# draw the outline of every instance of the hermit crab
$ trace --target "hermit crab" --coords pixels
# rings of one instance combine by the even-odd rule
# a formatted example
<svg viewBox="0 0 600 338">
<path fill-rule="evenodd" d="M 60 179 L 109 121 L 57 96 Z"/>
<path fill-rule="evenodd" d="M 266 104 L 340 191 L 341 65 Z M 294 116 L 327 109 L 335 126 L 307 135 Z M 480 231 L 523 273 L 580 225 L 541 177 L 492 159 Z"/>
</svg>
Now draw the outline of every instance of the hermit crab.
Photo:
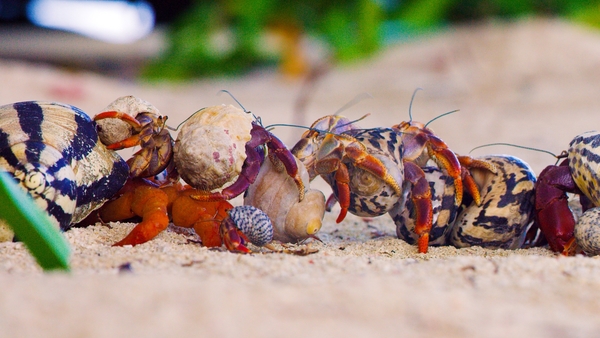
<svg viewBox="0 0 600 338">
<path fill-rule="evenodd" d="M 345 218 L 347 211 L 360 216 L 378 216 L 386 213 L 397 201 L 401 194 L 405 174 L 402 159 L 403 147 L 397 134 L 392 129 L 372 129 L 366 130 L 360 129 L 346 117 L 340 116 L 325 116 L 316 121 L 303 135 L 292 149 L 292 153 L 306 166 L 311 180 L 320 175 L 332 188 L 335 196 L 341 207 L 341 211 L 336 221 L 340 222 Z"/>
<path fill-rule="evenodd" d="M 432 228 L 430 232 L 430 245 L 452 245 L 458 247 L 480 246 L 488 248 L 516 249 L 523 246 L 527 232 L 532 223 L 534 214 L 534 186 L 536 181 L 534 173 L 528 164 L 518 158 L 507 155 L 488 155 L 476 159 L 494 165 L 495 171 L 477 167 L 469 169 L 474 183 L 481 194 L 480 204 L 476 204 L 470 193 L 466 194 L 461 206 L 455 206 L 455 180 L 437 167 L 425 167 L 426 176 L 431 188 L 434 211 Z M 416 216 L 410 197 L 410 191 L 406 191 L 402 203 L 389 212 L 396 224 L 398 237 L 414 244 L 419 238 L 414 229 Z M 466 160 L 459 156 L 461 162 Z"/>
<path fill-rule="evenodd" d="M 469 173 L 468 168 L 479 167 L 494 171 L 493 165 L 486 162 L 464 157 L 461 163 L 455 153 L 449 150 L 445 143 L 423 124 L 415 121 L 406 122 L 386 128 L 360 129 L 348 119 L 340 115 L 324 117 L 316 121 L 291 151 L 306 165 L 312 178 L 319 174 L 329 183 L 342 209 L 338 221 L 343 219 L 347 210 L 359 216 L 378 216 L 389 212 L 397 203 L 407 188 L 411 189 L 411 196 L 417 215 L 416 231 L 419 235 L 419 252 L 427 252 L 433 214 L 430 188 L 423 169 L 431 158 L 454 180 L 454 202 L 456 206 L 460 205 L 462 199 L 463 183 L 479 204 L 479 192 Z"/>
<path fill-rule="evenodd" d="M 171 163 L 173 155 L 173 141 L 166 124 L 167 116 L 161 116 L 157 108 L 145 101 L 133 96 L 124 96 L 115 100 L 93 118 L 98 125 L 98 133 L 101 139 L 102 143 L 106 144 L 108 149 L 117 150 L 138 146 L 142 148 L 127 161 L 130 168 L 130 176 L 135 177 L 149 177 L 159 174 Z"/>
<path fill-rule="evenodd" d="M 63 230 L 69 229 L 71 225 L 80 221 L 120 190 L 127 180 L 128 166 L 117 153 L 108 149 L 99 141 L 95 123 L 79 108 L 70 105 L 54 102 L 29 101 L 10 104 L 0 107 L 0 170 L 9 172 L 34 199 L 39 206 L 47 212 L 53 222 Z"/>
<path fill-rule="evenodd" d="M 204 201 L 229 200 L 243 193 L 254 180 L 264 160 L 267 147 L 269 157 L 273 159 L 277 158 L 286 171 L 294 180 L 298 188 L 299 201 L 303 199 L 304 188 L 293 156 L 281 141 L 261 125 L 259 119 L 244 111 L 230 105 L 222 105 L 203 108 L 192 115 L 180 126 L 178 136 L 174 144 L 165 124 L 166 117 L 161 116 L 156 108 L 142 100 L 130 96 L 120 98 L 94 118 L 100 123 L 108 118 L 114 125 L 101 125 L 101 135 L 110 134 L 116 135 L 104 141 L 110 149 L 121 149 L 138 145 L 142 148 L 128 161 L 131 168 L 131 177 L 148 177 L 158 174 L 170 165 L 170 171 L 178 173 L 185 182 L 199 191 L 193 198 Z M 116 123 L 125 122 L 130 128 L 117 127 Z"/>
<path fill-rule="evenodd" d="M 298 200 L 303 200 L 305 190 L 304 185 L 300 177 L 294 156 L 278 138 L 262 126 L 258 121 L 245 111 L 230 105 L 222 105 L 204 108 L 195 113 L 181 126 L 175 145 L 174 164 L 184 181 L 201 192 L 192 197 L 201 201 L 221 200 L 229 200 L 243 193 L 256 178 L 263 163 L 266 151 L 271 161 L 287 172 L 297 186 Z"/>
<path fill-rule="evenodd" d="M 115 246 L 136 245 L 144 243 L 152 239 L 167 228 L 171 220 L 175 226 L 193 228 L 200 238 L 204 246 L 211 247 L 219 247 L 224 244 L 229 251 L 243 253 L 251 252 L 247 245 L 248 241 L 257 246 L 262 246 L 270 242 L 273 238 L 273 228 L 268 216 L 262 210 L 249 206 L 234 207 L 227 201 L 200 202 L 190 197 L 195 194 L 199 194 L 197 190 L 179 183 L 170 184 L 159 187 L 149 180 L 137 178 L 129 180 L 117 196 L 100 209 L 99 216 L 104 221 L 123 221 L 137 216 L 143 218 L 126 237 L 114 244 Z"/>
<path fill-rule="evenodd" d="M 303 201 L 298 201 L 297 186 L 291 177 L 283 170 L 269 161 L 264 162 L 254 183 L 249 186 L 244 197 L 244 204 L 256 207 L 264 211 L 272 221 L 274 233 L 273 239 L 285 243 L 295 243 L 314 236 L 320 230 L 325 211 L 325 197 L 321 191 L 309 188 L 309 179 L 308 174 L 302 162 L 296 160 L 300 176 L 306 188 Z"/>
<path fill-rule="evenodd" d="M 600 163 L 600 132 L 590 131 L 577 136 L 570 142 L 568 150 L 558 158 L 566 158 L 558 165 L 551 165 L 547 167 L 540 173 L 536 187 L 535 199 L 536 223 L 545 237 L 552 250 L 567 255 L 577 252 L 578 246 L 585 252 L 592 255 L 600 253 L 600 242 L 596 242 L 598 228 L 594 224 L 598 222 L 592 215 L 595 211 L 587 209 L 600 206 L 600 180 L 598 176 L 598 170 Z M 568 203 L 567 192 L 579 195 L 582 208 L 584 214 L 577 223 Z"/>
</svg>

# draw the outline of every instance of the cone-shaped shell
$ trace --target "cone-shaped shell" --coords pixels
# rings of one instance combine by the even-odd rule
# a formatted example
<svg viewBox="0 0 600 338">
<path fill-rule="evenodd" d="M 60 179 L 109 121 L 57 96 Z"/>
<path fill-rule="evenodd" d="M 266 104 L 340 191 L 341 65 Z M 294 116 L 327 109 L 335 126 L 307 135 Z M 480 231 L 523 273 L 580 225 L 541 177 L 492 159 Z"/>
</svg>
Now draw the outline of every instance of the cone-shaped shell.
<svg viewBox="0 0 600 338">
<path fill-rule="evenodd" d="M 298 202 L 298 189 L 292 178 L 284 170 L 274 167 L 270 160 L 266 159 L 263 164 L 255 182 L 248 189 L 244 201 L 246 205 L 252 205 L 259 208 L 269 215 L 273 224 L 274 234 L 274 239 L 283 242 L 297 242 L 307 238 L 320 230 L 325 210 L 325 199 L 322 192 L 310 189 L 306 191 L 303 201 Z M 308 174 L 303 164 L 296 159 L 299 171 L 305 187 L 309 187 Z"/>
</svg>

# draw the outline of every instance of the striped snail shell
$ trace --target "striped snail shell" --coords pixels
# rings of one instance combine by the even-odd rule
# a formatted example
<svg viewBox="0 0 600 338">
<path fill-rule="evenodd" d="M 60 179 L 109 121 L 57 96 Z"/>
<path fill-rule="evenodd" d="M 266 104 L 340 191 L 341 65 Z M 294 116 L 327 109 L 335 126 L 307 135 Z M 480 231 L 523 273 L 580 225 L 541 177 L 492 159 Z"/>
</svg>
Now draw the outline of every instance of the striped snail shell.
<svg viewBox="0 0 600 338">
<path fill-rule="evenodd" d="M 120 190 L 128 176 L 128 166 L 117 153 L 109 150 L 99 141 L 95 123 L 82 111 L 74 106 L 51 102 L 29 101 L 10 104 L 0 107 L 0 170 L 10 172 L 20 184 L 34 199 L 39 206 L 49 214 L 51 221 L 64 230 L 83 219 Z"/>
<path fill-rule="evenodd" d="M 247 205 L 235 207 L 229 211 L 229 216 L 237 228 L 239 230 L 245 235 L 251 243 L 257 246 L 262 246 L 269 243 L 273 240 L 273 227 L 270 219 L 265 212 L 255 207 Z"/>
</svg>

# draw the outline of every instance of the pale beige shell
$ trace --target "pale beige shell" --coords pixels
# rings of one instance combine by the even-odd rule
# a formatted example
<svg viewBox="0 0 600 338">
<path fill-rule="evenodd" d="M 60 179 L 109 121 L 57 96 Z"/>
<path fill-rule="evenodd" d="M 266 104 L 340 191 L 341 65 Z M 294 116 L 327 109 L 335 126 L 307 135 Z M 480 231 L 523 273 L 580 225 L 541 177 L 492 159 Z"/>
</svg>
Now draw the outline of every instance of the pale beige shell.
<svg viewBox="0 0 600 338">
<path fill-rule="evenodd" d="M 325 211 L 325 198 L 322 192 L 314 189 L 308 189 L 309 185 L 308 174 L 303 164 L 297 158 L 298 169 L 306 189 L 305 197 L 302 201 L 298 202 L 298 189 L 292 178 L 285 171 L 273 165 L 270 160 L 266 159 L 263 164 L 256 180 L 248 189 L 243 204 L 254 206 L 262 210 L 270 217 L 274 230 L 274 239 L 281 242 L 292 243 L 306 239 L 320 230 Z"/>
<path fill-rule="evenodd" d="M 595 256 L 600 254 L 600 207 L 596 207 L 586 210 L 580 217 L 574 228 L 574 236 L 579 247 L 589 256 Z"/>
<path fill-rule="evenodd" d="M 214 190 L 220 188 L 233 181 L 239 176 L 243 164 L 246 158 L 245 144 L 251 139 L 250 131 L 252 127 L 252 115 L 247 113 L 240 109 L 230 105 L 221 105 L 208 107 L 198 111 L 184 123 L 179 132 L 174 149 L 174 160 L 179 173 L 185 182 L 200 190 Z"/>
<path fill-rule="evenodd" d="M 103 144 L 112 144 L 123 140 L 133 135 L 133 129 L 129 124 L 118 118 L 109 118 L 96 121 L 99 127 L 98 135 Z M 140 112 L 148 112 L 160 116 L 160 113 L 156 107 L 146 101 L 133 96 L 124 96 L 117 99 L 104 108 L 101 112 L 106 112 L 113 111 L 127 114 L 135 118 Z"/>
</svg>

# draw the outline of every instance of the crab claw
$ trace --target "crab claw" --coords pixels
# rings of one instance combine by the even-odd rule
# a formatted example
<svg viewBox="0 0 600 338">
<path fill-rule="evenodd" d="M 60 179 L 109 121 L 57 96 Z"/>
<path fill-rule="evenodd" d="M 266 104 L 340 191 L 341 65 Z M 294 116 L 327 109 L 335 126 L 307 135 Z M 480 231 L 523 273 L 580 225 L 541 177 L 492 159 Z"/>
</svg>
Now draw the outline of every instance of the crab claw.
<svg viewBox="0 0 600 338">
<path fill-rule="evenodd" d="M 220 232 L 223 243 L 229 252 L 233 252 L 242 253 L 251 253 L 251 250 L 247 248 L 246 244 L 248 240 L 244 234 L 238 229 L 233 221 L 230 217 L 226 217 L 221 224 L 220 228 Z"/>
<path fill-rule="evenodd" d="M 481 206 L 481 195 L 478 187 L 474 180 L 472 175 L 470 171 L 472 169 L 477 169 L 486 170 L 492 173 L 496 173 L 497 171 L 496 167 L 491 163 L 487 161 L 483 160 L 478 160 L 473 158 L 469 156 L 457 156 L 458 159 L 461 166 L 461 176 L 463 185 L 472 197 L 477 206 Z"/>
</svg>

